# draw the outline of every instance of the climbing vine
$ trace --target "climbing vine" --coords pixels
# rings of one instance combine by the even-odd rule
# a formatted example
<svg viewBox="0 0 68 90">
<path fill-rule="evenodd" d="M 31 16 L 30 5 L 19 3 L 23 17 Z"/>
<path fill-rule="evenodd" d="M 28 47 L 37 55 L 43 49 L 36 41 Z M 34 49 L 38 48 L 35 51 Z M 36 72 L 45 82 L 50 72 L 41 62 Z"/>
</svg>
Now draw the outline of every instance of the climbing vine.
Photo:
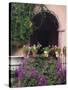
<svg viewBox="0 0 68 90">
<path fill-rule="evenodd" d="M 33 14 L 33 12 L 34 4 L 30 4 L 32 5 L 28 4 L 16 3 L 11 3 L 10 6 L 11 4 L 10 8 L 11 6 L 11 22 L 10 20 L 11 26 L 11 40 L 13 45 L 13 42 L 17 42 L 20 43 L 25 44 L 29 41 L 31 33 L 32 33 L 32 27 L 31 18 Z"/>
</svg>

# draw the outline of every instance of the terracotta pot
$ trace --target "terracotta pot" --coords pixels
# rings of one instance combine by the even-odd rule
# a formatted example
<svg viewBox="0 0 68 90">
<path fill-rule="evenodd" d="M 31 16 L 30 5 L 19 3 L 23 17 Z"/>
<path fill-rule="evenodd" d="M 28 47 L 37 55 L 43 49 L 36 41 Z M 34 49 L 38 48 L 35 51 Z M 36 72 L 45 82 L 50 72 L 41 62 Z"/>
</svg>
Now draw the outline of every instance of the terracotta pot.
<svg viewBox="0 0 68 90">
<path fill-rule="evenodd" d="M 36 57 L 36 52 L 32 52 L 32 56 L 35 57 Z"/>
<path fill-rule="evenodd" d="M 30 53 L 26 52 L 24 53 L 24 57 L 27 57 L 29 54 Z"/>
<path fill-rule="evenodd" d="M 48 54 L 44 54 L 45 57 L 48 57 Z"/>
</svg>

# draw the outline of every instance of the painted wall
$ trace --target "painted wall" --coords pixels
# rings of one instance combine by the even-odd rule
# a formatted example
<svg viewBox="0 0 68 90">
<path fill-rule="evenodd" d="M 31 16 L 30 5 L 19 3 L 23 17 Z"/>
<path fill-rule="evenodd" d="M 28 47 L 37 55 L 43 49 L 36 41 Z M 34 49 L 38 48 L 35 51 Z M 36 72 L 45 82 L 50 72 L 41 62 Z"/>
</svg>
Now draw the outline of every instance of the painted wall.
<svg viewBox="0 0 68 90">
<path fill-rule="evenodd" d="M 60 5 L 47 5 L 48 9 L 54 12 L 56 15 L 58 19 L 59 23 L 59 27 L 58 32 L 59 30 L 59 37 L 58 35 L 59 38 L 58 43 L 59 47 L 64 48 L 62 47 L 66 46 L 66 6 Z"/>
<path fill-rule="evenodd" d="M 66 30 L 66 6 L 60 5 L 47 5 L 48 9 L 54 12 L 56 15 L 58 19 L 60 27 L 59 26 L 59 30 Z"/>
</svg>

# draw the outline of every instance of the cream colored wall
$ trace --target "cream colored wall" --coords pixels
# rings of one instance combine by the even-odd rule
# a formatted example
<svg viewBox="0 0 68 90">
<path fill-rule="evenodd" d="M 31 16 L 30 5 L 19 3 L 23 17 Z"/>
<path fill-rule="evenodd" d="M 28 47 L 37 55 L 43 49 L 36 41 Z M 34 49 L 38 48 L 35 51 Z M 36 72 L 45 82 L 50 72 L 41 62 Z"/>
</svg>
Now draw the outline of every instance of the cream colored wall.
<svg viewBox="0 0 68 90">
<path fill-rule="evenodd" d="M 66 6 L 60 5 L 47 5 L 47 8 L 52 11 L 54 12 L 58 19 L 59 23 L 59 27 L 58 31 L 60 31 L 58 36 L 59 40 L 58 38 L 58 43 L 59 47 L 64 48 L 62 47 L 66 46 Z"/>
<path fill-rule="evenodd" d="M 66 30 L 66 6 L 60 5 L 47 5 L 48 9 L 52 11 L 57 15 L 58 19 L 60 25 L 59 30 Z"/>
</svg>

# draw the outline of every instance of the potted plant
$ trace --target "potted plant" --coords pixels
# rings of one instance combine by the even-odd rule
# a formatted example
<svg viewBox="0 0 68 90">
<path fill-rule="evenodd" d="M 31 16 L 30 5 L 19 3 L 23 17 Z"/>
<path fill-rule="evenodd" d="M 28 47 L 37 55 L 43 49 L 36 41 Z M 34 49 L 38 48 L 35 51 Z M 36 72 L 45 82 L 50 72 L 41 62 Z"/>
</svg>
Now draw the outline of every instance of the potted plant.
<svg viewBox="0 0 68 90">
<path fill-rule="evenodd" d="M 35 57 L 36 57 L 37 51 L 37 46 L 34 44 L 31 48 L 32 56 Z"/>
<path fill-rule="evenodd" d="M 43 46 L 38 42 L 37 45 L 37 49 L 38 49 Z"/>
<path fill-rule="evenodd" d="M 49 47 L 45 47 L 43 48 L 44 54 L 44 56 L 47 57 L 48 57 L 48 56 L 50 49 Z"/>
<path fill-rule="evenodd" d="M 55 50 L 56 57 L 59 57 L 60 55 L 61 49 L 58 47 L 56 47 Z"/>
<path fill-rule="evenodd" d="M 27 47 L 25 44 L 22 49 L 23 49 L 24 58 L 25 57 L 27 57 L 29 55 L 30 51 L 30 47 Z"/>
</svg>

